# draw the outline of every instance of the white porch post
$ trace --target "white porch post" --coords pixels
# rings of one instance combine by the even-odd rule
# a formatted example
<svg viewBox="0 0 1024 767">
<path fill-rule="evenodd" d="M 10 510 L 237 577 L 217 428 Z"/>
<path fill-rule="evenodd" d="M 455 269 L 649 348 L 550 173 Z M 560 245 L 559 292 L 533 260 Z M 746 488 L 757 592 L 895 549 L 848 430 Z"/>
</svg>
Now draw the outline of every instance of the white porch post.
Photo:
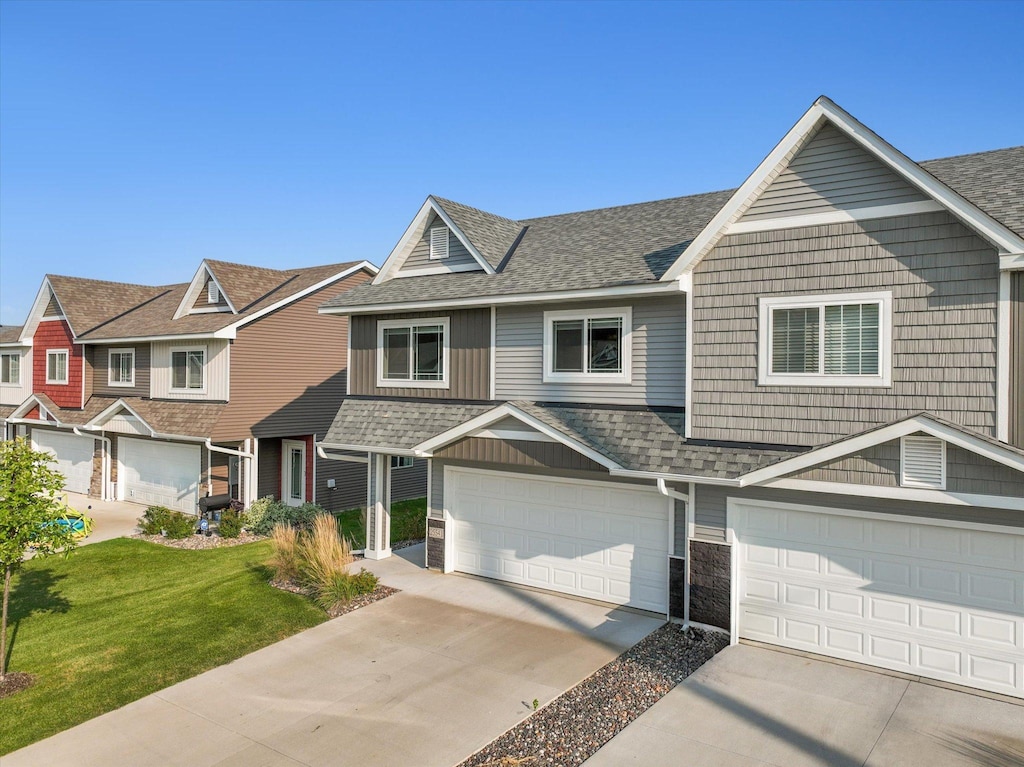
<svg viewBox="0 0 1024 767">
<path fill-rule="evenodd" d="M 364 554 L 367 559 L 383 559 L 391 556 L 390 537 L 390 515 L 389 490 L 390 460 L 389 456 L 380 454 L 371 454 L 368 466 L 367 537 Z"/>
</svg>

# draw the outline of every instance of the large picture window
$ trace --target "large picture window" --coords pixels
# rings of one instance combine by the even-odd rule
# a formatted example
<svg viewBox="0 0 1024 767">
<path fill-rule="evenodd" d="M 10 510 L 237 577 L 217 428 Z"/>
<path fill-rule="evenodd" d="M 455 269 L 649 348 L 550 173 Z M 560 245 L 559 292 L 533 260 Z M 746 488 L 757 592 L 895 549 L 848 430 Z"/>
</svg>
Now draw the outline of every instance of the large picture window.
<svg viewBox="0 0 1024 767">
<path fill-rule="evenodd" d="M 431 318 L 417 321 L 382 321 L 378 323 L 378 357 L 377 384 L 382 387 L 406 386 L 424 388 L 447 388 L 448 374 L 449 318 Z"/>
<path fill-rule="evenodd" d="M 568 311 L 544 312 L 544 381 L 629 383 L 631 371 L 631 308 L 626 307 L 580 312 Z"/>
<path fill-rule="evenodd" d="M 891 293 L 882 293 L 817 296 L 805 299 L 789 298 L 762 299 L 760 304 L 759 365 L 759 383 L 769 385 L 813 385 L 886 386 L 890 385 Z"/>
<path fill-rule="evenodd" d="M 171 350 L 171 390 L 188 391 L 202 391 L 205 386 L 204 374 L 205 348 L 181 348 Z"/>
<path fill-rule="evenodd" d="M 134 363 L 135 353 L 133 348 L 125 349 L 111 349 L 109 353 L 108 378 L 108 384 L 112 386 L 129 387 L 134 385 Z"/>
<path fill-rule="evenodd" d="M 46 381 L 47 384 L 68 384 L 68 359 L 69 355 L 68 350 L 47 350 Z"/>
<path fill-rule="evenodd" d="M 0 384 L 7 385 L 20 385 L 21 354 L 16 352 L 14 353 L 4 353 L 0 354 Z"/>
</svg>

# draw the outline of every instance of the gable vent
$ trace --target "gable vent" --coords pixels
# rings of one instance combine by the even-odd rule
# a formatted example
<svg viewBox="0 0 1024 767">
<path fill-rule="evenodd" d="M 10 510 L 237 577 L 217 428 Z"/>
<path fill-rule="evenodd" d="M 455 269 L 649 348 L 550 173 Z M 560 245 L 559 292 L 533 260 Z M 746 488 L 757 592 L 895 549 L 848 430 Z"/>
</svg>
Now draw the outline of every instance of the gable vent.
<svg viewBox="0 0 1024 767">
<path fill-rule="evenodd" d="M 213 279 L 209 279 L 207 286 L 207 302 L 213 304 L 218 303 L 220 299 L 219 291 L 217 285 Z"/>
<path fill-rule="evenodd" d="M 430 228 L 430 248 L 429 259 L 443 259 L 449 257 L 449 229 L 444 226 L 439 226 Z"/>
<path fill-rule="evenodd" d="M 902 486 L 935 489 L 945 489 L 945 442 L 938 438 L 927 436 L 906 436 L 901 439 L 901 460 L 902 464 L 901 481 Z"/>
</svg>

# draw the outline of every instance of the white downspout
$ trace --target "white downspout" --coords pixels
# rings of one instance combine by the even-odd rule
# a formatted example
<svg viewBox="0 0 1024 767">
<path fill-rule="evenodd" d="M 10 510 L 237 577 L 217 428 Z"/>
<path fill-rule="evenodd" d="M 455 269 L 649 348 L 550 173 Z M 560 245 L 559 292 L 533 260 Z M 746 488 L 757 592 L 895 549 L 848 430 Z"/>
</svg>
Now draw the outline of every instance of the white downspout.
<svg viewBox="0 0 1024 767">
<path fill-rule="evenodd" d="M 663 478 L 657 478 L 657 486 L 658 492 L 669 499 L 682 501 L 686 510 L 686 521 L 687 527 L 686 538 L 689 534 L 688 524 L 690 504 L 690 496 L 682 494 L 677 491 L 669 489 L 666 482 Z M 688 623 L 689 558 L 687 550 L 684 560 L 685 564 L 684 589 L 684 625 Z M 674 508 L 669 516 L 669 541 L 674 542 L 675 538 L 675 527 L 678 523 L 675 517 Z M 671 610 L 667 610 L 667 618 L 671 620 Z M 670 555 L 670 558 L 678 558 L 678 555 Z M 668 588 L 671 595 L 671 581 Z M 674 543 L 671 550 L 674 551 Z"/>
<path fill-rule="evenodd" d="M 109 497 L 110 458 L 110 454 L 112 447 L 110 438 L 101 435 L 91 434 L 83 434 L 79 427 L 72 427 L 73 433 L 79 436 L 88 437 L 101 440 L 104 444 L 101 455 L 101 494 L 100 499 L 104 501 L 110 500 Z"/>
</svg>

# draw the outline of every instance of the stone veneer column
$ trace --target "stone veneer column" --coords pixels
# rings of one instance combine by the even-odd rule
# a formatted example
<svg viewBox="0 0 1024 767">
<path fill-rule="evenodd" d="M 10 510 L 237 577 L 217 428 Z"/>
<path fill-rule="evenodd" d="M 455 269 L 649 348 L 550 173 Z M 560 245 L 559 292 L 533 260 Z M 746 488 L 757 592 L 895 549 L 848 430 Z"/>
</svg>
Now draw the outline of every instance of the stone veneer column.
<svg viewBox="0 0 1024 767">
<path fill-rule="evenodd" d="M 690 552 L 690 620 L 696 622 L 718 627 L 727 631 L 731 630 L 731 565 L 732 549 L 729 545 L 691 539 L 689 546 Z"/>
</svg>

